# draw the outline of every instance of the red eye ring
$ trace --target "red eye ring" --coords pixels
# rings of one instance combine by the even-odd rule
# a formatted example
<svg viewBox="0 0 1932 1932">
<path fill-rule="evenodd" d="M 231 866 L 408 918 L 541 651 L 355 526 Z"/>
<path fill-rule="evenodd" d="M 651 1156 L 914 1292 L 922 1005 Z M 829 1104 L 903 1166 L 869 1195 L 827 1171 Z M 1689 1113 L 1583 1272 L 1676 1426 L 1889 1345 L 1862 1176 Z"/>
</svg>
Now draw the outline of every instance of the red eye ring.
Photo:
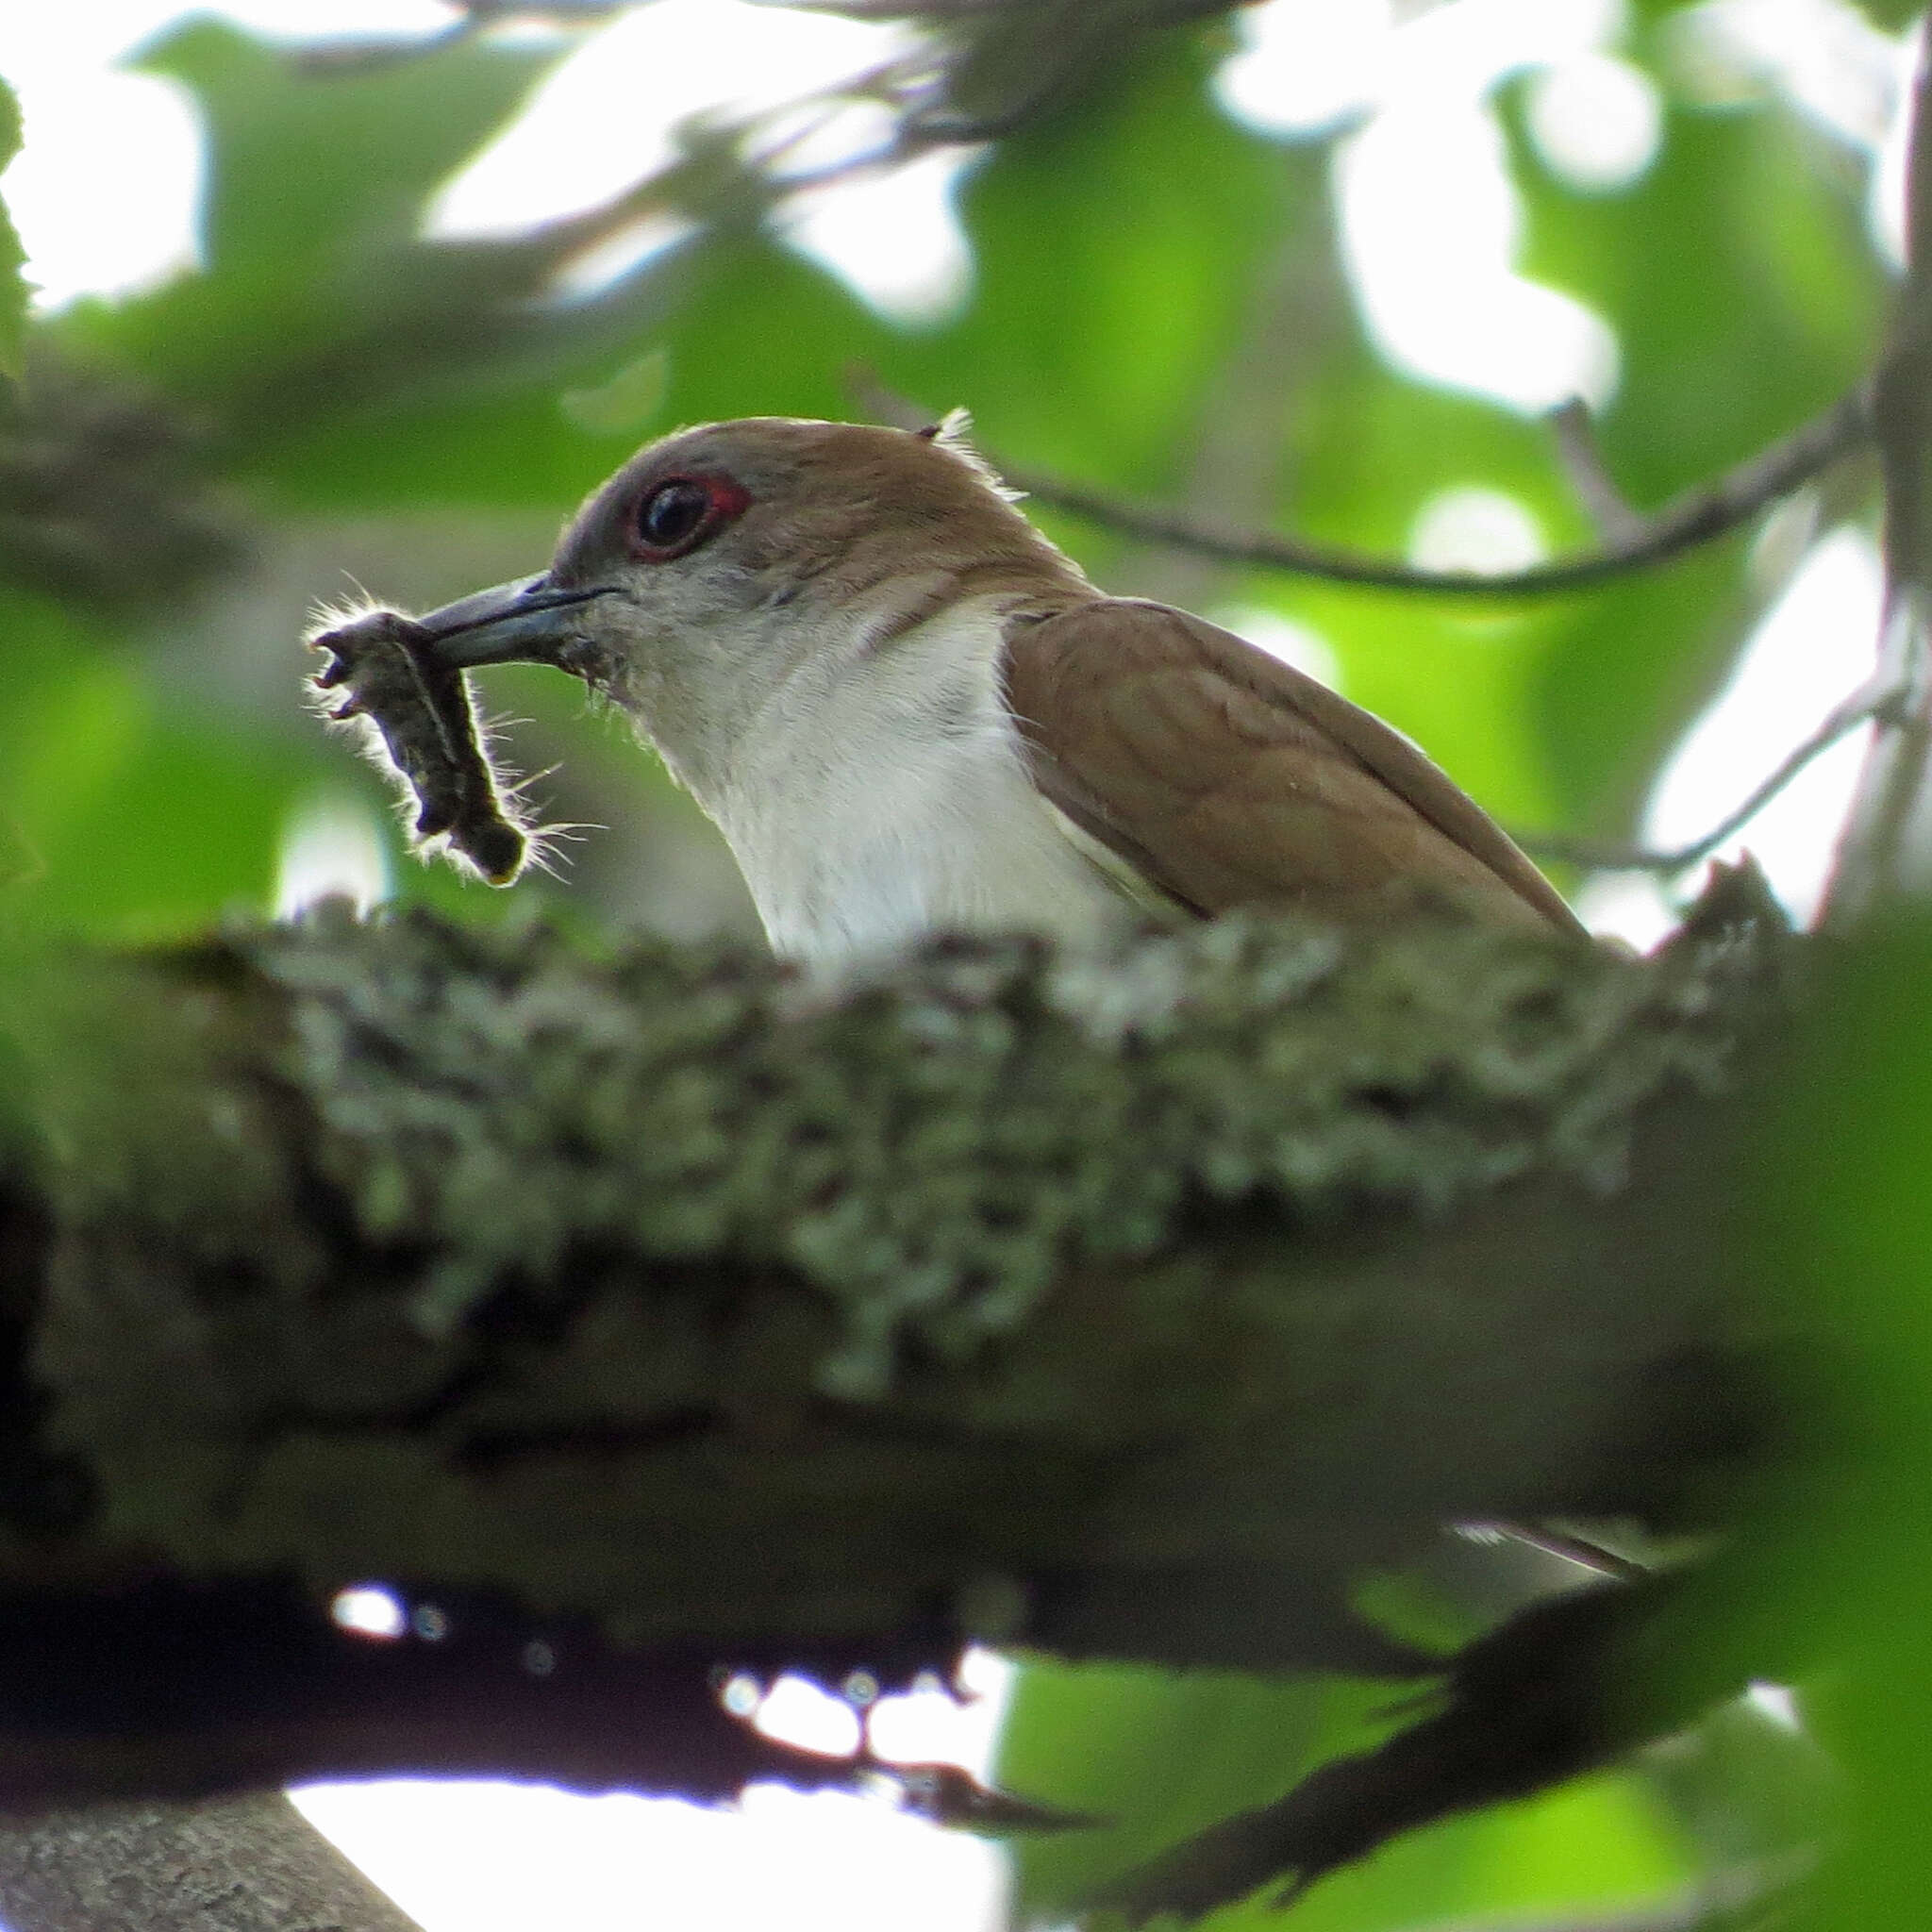
<svg viewBox="0 0 1932 1932">
<path fill-rule="evenodd" d="M 750 500 L 745 491 L 729 477 L 705 475 L 677 475 L 656 479 L 641 492 L 626 520 L 626 541 L 632 554 L 644 561 L 664 562 L 689 554 L 741 514 Z"/>
</svg>

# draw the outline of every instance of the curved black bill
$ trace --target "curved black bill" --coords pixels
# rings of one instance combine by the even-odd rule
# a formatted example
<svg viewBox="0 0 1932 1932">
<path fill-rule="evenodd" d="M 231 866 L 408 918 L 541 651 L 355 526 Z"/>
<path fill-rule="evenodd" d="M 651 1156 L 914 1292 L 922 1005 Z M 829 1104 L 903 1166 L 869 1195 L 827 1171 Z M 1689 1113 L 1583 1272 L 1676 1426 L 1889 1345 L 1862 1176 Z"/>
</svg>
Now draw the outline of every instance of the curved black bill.
<svg viewBox="0 0 1932 1932">
<path fill-rule="evenodd" d="M 558 665 L 562 648 L 582 633 L 570 613 L 591 600 L 608 593 L 605 587 L 565 591 L 551 587 L 545 572 L 462 597 L 417 620 L 434 660 L 451 670 L 519 661 Z"/>
</svg>

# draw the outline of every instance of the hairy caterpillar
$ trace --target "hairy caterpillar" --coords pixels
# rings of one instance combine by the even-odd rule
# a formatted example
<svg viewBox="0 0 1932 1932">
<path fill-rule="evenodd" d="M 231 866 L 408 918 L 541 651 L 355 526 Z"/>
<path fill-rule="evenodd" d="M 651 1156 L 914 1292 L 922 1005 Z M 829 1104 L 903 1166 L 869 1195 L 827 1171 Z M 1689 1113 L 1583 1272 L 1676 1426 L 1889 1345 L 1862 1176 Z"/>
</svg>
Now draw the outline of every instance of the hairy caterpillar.
<svg viewBox="0 0 1932 1932">
<path fill-rule="evenodd" d="M 411 840 L 419 849 L 441 838 L 491 885 L 508 886 L 520 874 L 529 852 L 530 832 L 521 818 L 514 791 L 503 786 L 489 756 L 465 672 L 439 665 L 429 648 L 430 632 L 399 611 L 370 609 L 311 635 L 308 642 L 328 655 L 328 661 L 312 678 L 318 691 L 343 694 L 324 710 L 334 723 L 365 722 L 365 747 L 398 776 L 415 803 Z"/>
</svg>

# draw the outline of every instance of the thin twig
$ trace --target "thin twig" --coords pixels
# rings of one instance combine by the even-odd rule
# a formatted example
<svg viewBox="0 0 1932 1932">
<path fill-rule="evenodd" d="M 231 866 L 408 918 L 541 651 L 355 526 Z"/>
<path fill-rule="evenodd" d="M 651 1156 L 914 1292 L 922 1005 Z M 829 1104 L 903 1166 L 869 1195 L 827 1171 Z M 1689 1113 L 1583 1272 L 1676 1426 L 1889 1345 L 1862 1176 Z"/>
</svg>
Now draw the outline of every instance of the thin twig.
<svg viewBox="0 0 1932 1932">
<path fill-rule="evenodd" d="M 1643 529 L 1644 518 L 1625 498 L 1608 468 L 1596 437 L 1593 415 L 1581 397 L 1572 397 L 1546 417 L 1561 466 L 1600 538 L 1612 544 L 1632 541 Z"/>
<path fill-rule="evenodd" d="M 1552 1524 L 1504 1521 L 1483 1521 L 1457 1525 L 1459 1533 L 1473 1540 L 1485 1542 L 1509 1541 L 1595 1573 L 1627 1582 L 1640 1580 L 1652 1573 L 1648 1566 L 1625 1557 L 1593 1541 Z"/>
<path fill-rule="evenodd" d="M 1554 833 L 1515 833 L 1516 841 L 1534 855 L 1597 869 L 1676 873 L 1706 858 L 1750 820 L 1819 757 L 1860 726 L 1874 720 L 1890 720 L 1902 707 L 1908 693 L 1902 686 L 1874 677 L 1840 704 L 1730 814 L 1700 838 L 1678 848 L 1657 850 Z"/>
<path fill-rule="evenodd" d="M 1593 551 L 1514 573 L 1433 572 L 1271 533 L 1242 531 L 1214 525 L 1182 510 L 1136 503 L 1044 474 L 1000 465 L 1008 481 L 1034 499 L 1129 535 L 1229 561 L 1374 589 L 1491 599 L 1546 595 L 1581 589 L 1670 559 L 1740 525 L 1866 441 L 1872 432 L 1868 402 L 1861 391 L 1703 489 L 1684 494 L 1642 523 L 1634 535 Z"/>
<path fill-rule="evenodd" d="M 1667 559 L 1740 525 L 1868 441 L 1872 433 L 1870 400 L 1862 389 L 1705 488 L 1688 492 L 1642 523 L 1635 536 L 1592 552 L 1507 575 L 1427 571 L 1275 534 L 1233 530 L 1181 510 L 1139 504 L 1038 472 L 1012 466 L 983 451 L 1008 483 L 1029 497 L 1139 538 L 1228 561 L 1267 567 L 1369 588 L 1485 598 L 1542 595 L 1582 588 Z M 857 405 L 880 421 L 908 428 L 923 427 L 940 416 L 880 384 L 874 371 L 856 365 L 846 371 L 845 385 Z"/>
</svg>

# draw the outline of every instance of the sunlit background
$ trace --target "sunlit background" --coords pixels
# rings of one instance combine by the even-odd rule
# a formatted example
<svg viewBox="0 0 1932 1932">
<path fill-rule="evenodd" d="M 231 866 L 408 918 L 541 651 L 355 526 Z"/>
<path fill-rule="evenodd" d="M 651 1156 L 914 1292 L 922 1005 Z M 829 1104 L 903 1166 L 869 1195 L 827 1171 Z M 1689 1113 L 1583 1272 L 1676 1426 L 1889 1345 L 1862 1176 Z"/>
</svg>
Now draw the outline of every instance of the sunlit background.
<svg viewBox="0 0 1932 1932">
<path fill-rule="evenodd" d="M 1620 53 L 1626 25 L 1616 0 L 1274 0 L 1239 17 L 1240 45 L 1213 80 L 1221 112 L 1284 142 L 1339 130 L 1331 184 L 1354 299 L 1383 358 L 1419 380 L 1536 416 L 1577 395 L 1601 409 L 1618 394 L 1621 344 L 1606 317 L 1521 270 L 1524 217 L 1497 105 L 1500 85 L 1521 77 L 1526 132 L 1551 174 L 1579 195 L 1617 197 L 1657 165 L 1665 121 L 1653 79 Z M 1000 1920 L 1001 1865 L 993 1849 L 898 1817 L 886 1803 L 756 1790 L 732 1815 L 671 1804 L 491 1787 L 391 1785 L 308 1790 L 303 1807 L 432 1932 L 667 1924 L 687 1932 L 758 1924 L 969 1932 Z M 581 36 L 508 130 L 443 186 L 427 216 L 433 235 L 499 236 L 595 206 L 668 155 L 673 124 L 709 105 L 778 105 L 887 59 L 905 43 L 899 29 L 725 0 L 659 0 Z M 84 6 L 0 11 L 0 72 L 20 92 L 25 150 L 0 182 L 46 309 L 155 286 L 195 263 L 201 135 L 185 91 L 119 64 L 183 11 L 167 0 L 91 0 Z M 1769 599 L 1749 648 L 1655 784 L 1641 829 L 1647 843 L 1670 848 L 1714 824 L 1873 668 L 1880 581 L 1872 531 L 1807 491 L 1768 524 L 1754 560 Z M 1783 94 L 1864 182 L 1874 244 L 1894 261 L 1900 246 L 1900 125 L 1909 51 L 1836 0 L 1711 0 L 1676 19 L 1674 84 L 1713 106 Z M 835 275 L 880 316 L 913 329 L 940 325 L 972 298 L 975 262 L 953 203 L 977 150 L 942 149 L 901 170 L 853 176 L 799 200 L 785 216 L 788 244 Z M 274 909 L 287 913 L 329 890 L 376 904 L 391 891 L 394 831 L 360 794 L 321 790 L 291 813 Z M 1862 748 L 1857 735 L 1817 761 L 1724 849 L 1755 851 L 1794 914 L 1813 910 Z M 1517 569 L 1552 553 L 1534 509 L 1505 491 L 1473 483 L 1442 490 L 1413 515 L 1407 555 L 1432 568 Z M 1002 1669 L 990 1657 L 975 1664 L 975 1699 L 960 1708 L 934 1692 L 872 1714 L 874 1745 L 910 1759 L 949 1756 L 983 1771 L 1002 1696 Z M 272 35 L 432 33 L 451 21 L 437 0 L 235 0 L 226 17 Z M 1590 878 L 1580 899 L 1593 924 L 1646 945 L 1669 927 L 1680 882 L 1623 871 Z M 1215 614 L 1332 679 L 1348 682 L 1319 620 L 1233 602 Z M 796 1683 L 774 1690 L 759 1721 L 824 1749 L 848 1749 L 857 1723 L 849 1707 Z M 572 271 L 580 293 L 677 241 L 677 224 L 636 228 Z M 800 141 L 796 167 L 858 150 L 880 135 L 858 110 Z M 741 906 L 698 893 L 684 925 L 742 917 Z M 341 1611 L 385 1641 L 380 1594 Z M 508 25 L 497 35 L 546 40 L 553 28 Z"/>
</svg>

